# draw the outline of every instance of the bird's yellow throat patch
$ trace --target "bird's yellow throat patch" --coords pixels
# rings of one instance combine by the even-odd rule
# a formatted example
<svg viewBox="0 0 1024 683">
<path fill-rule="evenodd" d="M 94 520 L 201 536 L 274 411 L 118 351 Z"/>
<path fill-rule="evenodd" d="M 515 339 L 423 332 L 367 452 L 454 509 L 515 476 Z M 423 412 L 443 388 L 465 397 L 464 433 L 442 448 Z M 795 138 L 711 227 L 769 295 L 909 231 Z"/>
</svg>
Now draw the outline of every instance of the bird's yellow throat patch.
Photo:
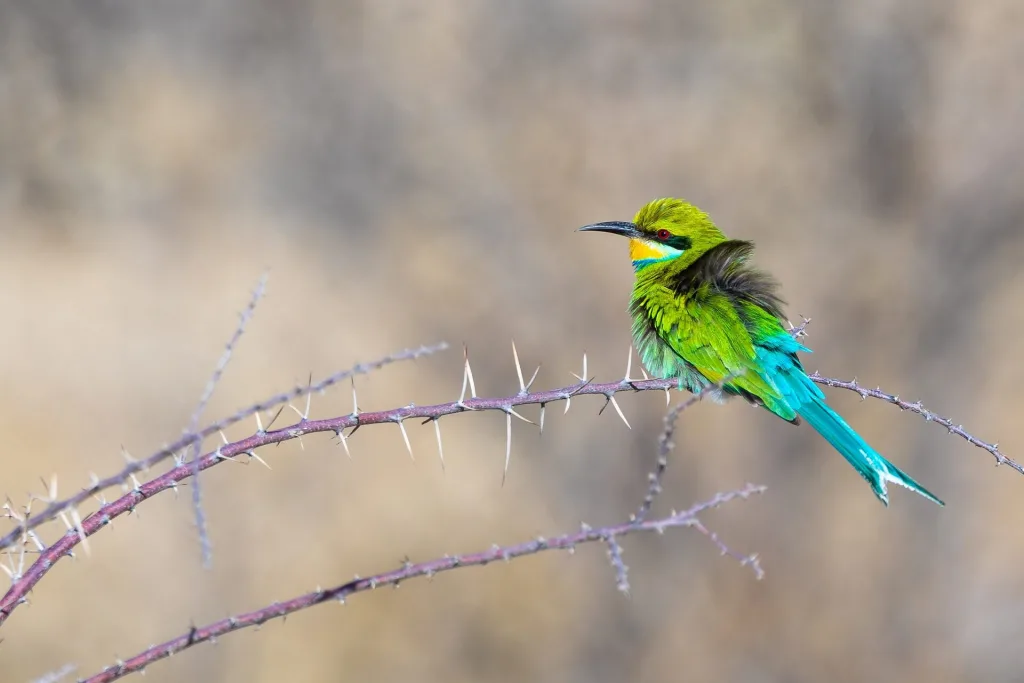
<svg viewBox="0 0 1024 683">
<path fill-rule="evenodd" d="M 630 239 L 630 256 L 632 261 L 655 260 L 678 254 L 679 250 L 644 239 Z"/>
</svg>

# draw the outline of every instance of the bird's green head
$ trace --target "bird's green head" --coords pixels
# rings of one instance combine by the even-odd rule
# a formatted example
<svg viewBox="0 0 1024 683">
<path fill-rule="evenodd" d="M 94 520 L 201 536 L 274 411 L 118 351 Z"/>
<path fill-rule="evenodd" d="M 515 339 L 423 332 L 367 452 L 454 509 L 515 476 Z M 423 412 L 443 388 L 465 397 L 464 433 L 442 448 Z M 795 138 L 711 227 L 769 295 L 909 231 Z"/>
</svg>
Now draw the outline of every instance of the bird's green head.
<svg viewBox="0 0 1024 683">
<path fill-rule="evenodd" d="M 630 254 L 634 267 L 638 271 L 651 265 L 671 263 L 684 266 L 689 265 L 711 248 L 727 240 L 726 236 L 720 231 L 707 214 L 689 202 L 674 198 L 656 199 L 642 207 L 631 222 L 611 221 L 584 226 L 579 230 L 607 232 L 630 237 Z"/>
</svg>

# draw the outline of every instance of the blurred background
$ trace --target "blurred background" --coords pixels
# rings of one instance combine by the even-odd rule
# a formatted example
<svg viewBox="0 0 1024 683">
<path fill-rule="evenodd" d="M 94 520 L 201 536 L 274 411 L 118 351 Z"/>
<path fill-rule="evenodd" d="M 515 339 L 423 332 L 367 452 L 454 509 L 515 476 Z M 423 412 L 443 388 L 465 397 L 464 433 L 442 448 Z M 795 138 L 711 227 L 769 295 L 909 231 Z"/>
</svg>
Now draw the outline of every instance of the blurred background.
<svg viewBox="0 0 1024 683">
<path fill-rule="evenodd" d="M 461 386 L 461 343 L 468 344 L 480 395 L 514 394 L 513 337 L 527 372 L 542 363 L 537 387 L 567 385 L 585 350 L 598 380 L 621 378 L 630 341 L 626 306 L 632 275 L 623 241 L 572 232 L 586 222 L 627 218 L 652 197 L 682 195 L 709 211 L 727 233 L 758 242 L 758 263 L 781 279 L 792 319 L 811 315 L 808 367 L 922 401 L 1019 459 L 1024 281 L 1024 6 L 1016 0 L 928 0 L 691 2 L 299 1 L 6 2 L 0 4 L 0 491 L 20 506 L 55 472 L 64 495 L 122 467 L 120 447 L 141 458 L 180 435 L 258 277 L 269 268 L 269 289 L 205 415 L 210 420 L 299 383 L 405 347 L 447 339 L 454 350 L 358 379 L 361 409 L 453 400 Z M 621 596 L 602 546 L 457 572 L 316 608 L 152 665 L 149 681 L 971 681 L 1021 678 L 1024 540 L 1012 522 L 1024 513 L 1024 478 L 941 428 L 882 403 L 831 390 L 833 403 L 871 443 L 948 502 L 942 510 L 900 488 L 885 510 L 858 476 L 820 438 L 743 404 L 701 404 L 684 415 L 659 511 L 680 508 L 751 480 L 768 486 L 767 495 L 708 514 L 704 520 L 740 552 L 759 551 L 768 576 L 761 582 L 692 531 L 624 540 L 633 594 Z M 663 394 L 620 396 L 631 432 L 594 397 L 548 411 L 546 433 L 517 422 L 508 482 L 501 487 L 505 418 L 497 414 L 454 416 L 442 422 L 448 471 L 441 473 L 432 428 L 408 425 L 416 460 L 410 461 L 396 427 L 365 428 L 351 439 L 352 458 L 324 435 L 262 452 L 273 469 L 225 463 L 203 476 L 214 567 L 202 570 L 188 488 L 158 496 L 92 539 L 91 555 L 60 563 L 2 629 L 0 679 L 27 682 L 72 662 L 81 676 L 198 624 L 416 560 L 623 520 L 643 497 L 664 409 Z M 351 393 L 345 387 L 312 400 L 315 418 L 350 412 Z M 50 524 L 40 534 L 51 543 L 64 529 Z"/>
</svg>

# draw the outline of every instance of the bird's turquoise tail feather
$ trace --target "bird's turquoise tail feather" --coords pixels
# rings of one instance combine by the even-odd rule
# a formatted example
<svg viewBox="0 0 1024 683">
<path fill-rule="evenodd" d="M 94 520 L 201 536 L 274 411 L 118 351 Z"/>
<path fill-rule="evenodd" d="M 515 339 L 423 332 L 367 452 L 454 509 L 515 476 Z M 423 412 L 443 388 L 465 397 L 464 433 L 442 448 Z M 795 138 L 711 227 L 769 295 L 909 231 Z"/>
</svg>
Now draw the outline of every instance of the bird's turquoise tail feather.
<svg viewBox="0 0 1024 683">
<path fill-rule="evenodd" d="M 903 486 L 940 505 L 945 505 L 942 501 L 874 450 L 834 411 L 820 398 L 816 396 L 798 408 L 798 414 L 829 442 L 871 486 L 875 494 L 884 504 L 888 505 L 887 481 Z"/>
</svg>

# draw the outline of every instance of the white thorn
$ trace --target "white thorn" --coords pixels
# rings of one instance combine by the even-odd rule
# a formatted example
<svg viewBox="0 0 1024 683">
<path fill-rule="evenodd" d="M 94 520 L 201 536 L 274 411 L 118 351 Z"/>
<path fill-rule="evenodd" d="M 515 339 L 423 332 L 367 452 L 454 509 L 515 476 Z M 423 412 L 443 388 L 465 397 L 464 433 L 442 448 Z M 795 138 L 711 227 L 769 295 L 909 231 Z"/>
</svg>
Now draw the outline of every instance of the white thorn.
<svg viewBox="0 0 1024 683">
<path fill-rule="evenodd" d="M 666 399 L 666 406 L 668 406 L 670 402 L 670 393 L 668 388 L 666 387 L 665 391 Z"/>
<path fill-rule="evenodd" d="M 633 353 L 633 349 L 631 345 L 628 352 L 627 361 L 627 366 L 624 378 L 626 382 L 632 381 L 630 379 Z"/>
<path fill-rule="evenodd" d="M 262 423 L 259 412 L 254 413 L 254 414 L 258 428 L 258 433 L 264 433 L 264 429 Z"/>
<path fill-rule="evenodd" d="M 465 358 L 462 386 L 459 399 L 457 404 L 462 404 L 464 401 L 468 384 L 468 350 L 464 345 L 464 360 Z"/>
<path fill-rule="evenodd" d="M 415 460 L 409 439 L 403 422 L 399 419 L 398 424 L 400 428 L 405 445 L 411 458 L 411 459 Z"/>
<path fill-rule="evenodd" d="M 249 451 L 248 454 L 250 458 L 254 459 L 264 466 L 266 469 L 270 470 L 272 469 L 267 462 L 260 457 L 255 451 Z"/>
<path fill-rule="evenodd" d="M 73 520 L 82 546 L 87 556 L 91 554 L 91 550 L 82 522 L 82 520 L 77 508 L 72 507 L 70 511 Z"/>
<path fill-rule="evenodd" d="M 611 403 L 615 409 L 619 416 L 628 428 L 631 429 L 631 427 L 624 415 L 617 402 L 613 394 L 612 396 L 609 397 Z"/>
<path fill-rule="evenodd" d="M 350 460 L 352 458 L 351 453 L 347 441 L 347 437 L 344 432 L 344 429 L 342 429 L 337 432 L 340 441 L 345 450 L 347 455 Z"/>
<path fill-rule="evenodd" d="M 224 430 L 219 430 L 219 433 L 224 445 L 230 444 L 228 439 L 223 431 Z"/>
<path fill-rule="evenodd" d="M 506 410 L 511 414 L 523 421 L 535 425 L 535 423 L 515 411 L 511 406 Z"/>
<path fill-rule="evenodd" d="M 520 393 L 525 394 L 526 392 L 526 385 L 524 379 L 520 362 L 514 340 L 512 340 L 512 346 L 517 375 L 520 386 Z"/>
<path fill-rule="evenodd" d="M 526 384 L 526 389 L 529 390 L 536 379 L 542 366 L 538 365 L 530 379 Z"/>
<path fill-rule="evenodd" d="M 354 375 L 351 380 L 352 388 L 353 406 L 353 410 L 351 414 L 354 416 L 359 414 L 358 404 L 357 399 L 357 394 L 355 384 L 355 380 Z"/>
<path fill-rule="evenodd" d="M 563 414 L 563 415 L 567 414 L 571 404 L 571 396 L 570 396 L 566 398 L 565 403 L 565 408 Z"/>
<path fill-rule="evenodd" d="M 648 374 L 647 374 L 645 369 L 641 365 L 641 373 L 644 380 L 648 380 L 649 378 Z"/>
<path fill-rule="evenodd" d="M 442 470 L 443 472 L 445 469 L 445 463 L 444 459 L 442 443 L 441 434 L 439 426 L 439 420 L 435 418 L 434 424 L 438 447 L 439 454 Z"/>
<path fill-rule="evenodd" d="M 306 398 L 306 406 L 305 411 L 303 415 L 303 419 L 307 420 L 310 413 L 312 392 L 311 390 L 312 382 L 312 375 L 310 374 L 309 378 L 309 382 L 307 390 L 308 392 Z"/>
<path fill-rule="evenodd" d="M 468 359 L 468 348 L 464 346 L 465 364 L 465 378 L 468 382 L 471 394 L 471 398 L 477 398 L 474 380 L 469 360 Z"/>
<path fill-rule="evenodd" d="M 543 434 L 545 416 L 546 404 L 542 403 L 540 407 L 539 425 L 540 433 Z"/>
<path fill-rule="evenodd" d="M 40 552 L 44 551 L 46 547 L 43 543 L 39 537 L 34 531 L 30 531 L 28 535 L 35 545 L 38 551 Z"/>
<path fill-rule="evenodd" d="M 215 457 L 219 460 L 229 461 L 234 462 L 240 464 L 244 464 L 240 461 L 233 458 L 235 457 L 224 455 L 219 447 L 214 453 Z"/>
<path fill-rule="evenodd" d="M 505 482 L 510 461 L 511 446 L 512 430 L 511 417 L 511 412 L 506 413 L 506 432 L 507 436 L 506 443 L 506 450 L 504 467 L 502 481 L 503 486 Z"/>
<path fill-rule="evenodd" d="M 586 382 L 587 372 L 587 357 L 585 352 L 583 355 L 583 365 L 582 374 L 578 375 L 572 371 L 571 373 L 579 382 Z"/>
</svg>

